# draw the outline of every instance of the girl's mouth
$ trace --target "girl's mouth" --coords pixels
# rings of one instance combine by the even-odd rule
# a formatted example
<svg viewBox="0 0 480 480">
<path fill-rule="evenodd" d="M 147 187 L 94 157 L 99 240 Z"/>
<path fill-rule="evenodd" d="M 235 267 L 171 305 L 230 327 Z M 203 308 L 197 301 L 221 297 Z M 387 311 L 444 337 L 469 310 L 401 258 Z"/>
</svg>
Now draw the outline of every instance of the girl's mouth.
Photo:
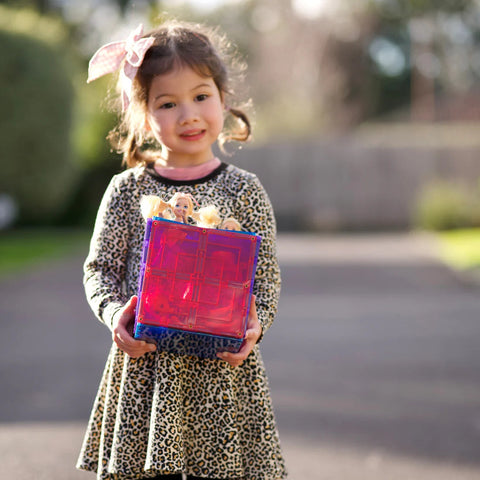
<svg viewBox="0 0 480 480">
<path fill-rule="evenodd" d="M 180 134 L 180 136 L 183 140 L 192 141 L 196 141 L 204 137 L 206 130 L 190 130 L 184 132 Z"/>
</svg>

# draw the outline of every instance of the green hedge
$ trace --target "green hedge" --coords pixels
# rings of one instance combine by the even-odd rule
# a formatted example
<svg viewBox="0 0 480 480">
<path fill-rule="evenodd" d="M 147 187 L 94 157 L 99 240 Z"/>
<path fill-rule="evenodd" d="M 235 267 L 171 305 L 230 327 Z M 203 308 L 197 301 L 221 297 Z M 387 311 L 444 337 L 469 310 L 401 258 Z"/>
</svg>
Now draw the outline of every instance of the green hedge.
<svg viewBox="0 0 480 480">
<path fill-rule="evenodd" d="M 28 224 L 51 223 L 63 210 L 76 174 L 71 143 L 74 94 L 72 84 L 72 63 L 68 57 L 67 33 L 58 21 L 47 19 L 29 10 L 14 10 L 0 7 L 0 135 L 1 156 L 0 192 L 9 194 L 19 206 L 19 223 Z"/>
<path fill-rule="evenodd" d="M 425 185 L 422 189 L 417 200 L 414 215 L 414 223 L 418 228 L 435 231 L 440 231 L 476 227 L 480 226 L 480 199 L 479 190 L 469 188 L 463 184 L 445 180 L 435 180 Z"/>
</svg>

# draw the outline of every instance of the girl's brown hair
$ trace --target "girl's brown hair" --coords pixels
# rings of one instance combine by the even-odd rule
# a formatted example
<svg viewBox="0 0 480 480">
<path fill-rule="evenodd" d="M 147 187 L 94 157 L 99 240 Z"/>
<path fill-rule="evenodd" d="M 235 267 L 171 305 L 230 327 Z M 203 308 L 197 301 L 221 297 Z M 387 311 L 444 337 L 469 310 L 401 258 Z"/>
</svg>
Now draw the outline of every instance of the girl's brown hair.
<svg viewBox="0 0 480 480">
<path fill-rule="evenodd" d="M 187 66 L 200 75 L 212 78 L 219 91 L 228 111 L 233 117 L 219 137 L 218 142 L 221 150 L 226 142 L 231 140 L 246 141 L 251 137 L 251 125 L 248 117 L 242 108 L 232 107 L 234 93 L 231 82 L 235 77 L 241 78 L 245 66 L 237 60 L 237 56 L 231 53 L 232 47 L 221 34 L 202 26 L 174 21 L 163 25 L 143 36 L 155 38 L 155 42 L 148 50 L 133 82 L 130 106 L 124 114 L 118 127 L 112 130 L 108 137 L 112 145 L 118 152 L 123 154 L 123 162 L 128 168 L 154 161 L 154 150 L 150 149 L 154 139 L 144 128 L 150 84 L 155 76 L 167 73 L 178 67 Z"/>
</svg>

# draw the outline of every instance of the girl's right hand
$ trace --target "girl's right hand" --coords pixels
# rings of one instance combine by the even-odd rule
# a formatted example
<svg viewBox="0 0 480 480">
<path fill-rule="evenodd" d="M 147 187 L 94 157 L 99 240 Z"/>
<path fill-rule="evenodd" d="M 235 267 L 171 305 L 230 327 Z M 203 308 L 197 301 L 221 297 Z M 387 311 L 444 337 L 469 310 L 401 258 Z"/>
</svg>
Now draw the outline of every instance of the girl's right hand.
<svg viewBox="0 0 480 480">
<path fill-rule="evenodd" d="M 135 316 L 135 310 L 138 299 L 138 296 L 133 296 L 114 316 L 112 324 L 112 336 L 113 340 L 118 347 L 129 356 L 133 358 L 138 358 L 146 353 L 155 351 L 156 347 L 154 344 L 135 339 L 132 335 Z"/>
</svg>

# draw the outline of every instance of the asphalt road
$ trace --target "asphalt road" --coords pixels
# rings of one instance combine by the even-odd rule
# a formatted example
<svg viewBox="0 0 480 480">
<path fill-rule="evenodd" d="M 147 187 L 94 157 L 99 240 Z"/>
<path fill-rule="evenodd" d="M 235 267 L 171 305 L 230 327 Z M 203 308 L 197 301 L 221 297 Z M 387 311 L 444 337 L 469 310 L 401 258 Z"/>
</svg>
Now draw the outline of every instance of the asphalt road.
<svg viewBox="0 0 480 480">
<path fill-rule="evenodd" d="M 292 480 L 417 480 L 479 480 L 480 474 L 480 287 L 464 281 L 436 261 L 429 238 L 403 236 L 312 237 L 282 236 L 278 242 L 284 283 L 277 321 L 266 335 L 262 349 L 269 377 L 280 432 Z M 0 478 L 20 480 L 71 480 L 94 477 L 73 469 L 109 345 L 109 332 L 92 317 L 81 288 L 81 255 L 64 262 L 57 261 L 0 281 L 0 318 L 2 333 L 0 340 Z"/>
</svg>

